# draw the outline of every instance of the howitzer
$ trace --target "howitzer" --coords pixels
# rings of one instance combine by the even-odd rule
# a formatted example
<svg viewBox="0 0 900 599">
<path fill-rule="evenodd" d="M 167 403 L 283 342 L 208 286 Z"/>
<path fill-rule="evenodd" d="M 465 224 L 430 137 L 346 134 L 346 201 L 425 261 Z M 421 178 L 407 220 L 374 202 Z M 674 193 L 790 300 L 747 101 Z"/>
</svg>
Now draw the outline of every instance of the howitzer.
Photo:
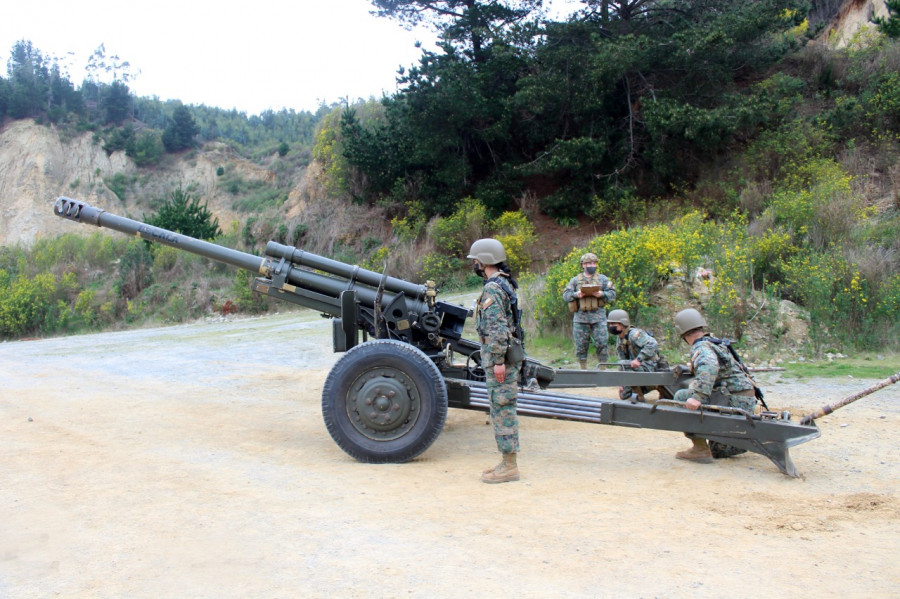
<svg viewBox="0 0 900 599">
<path fill-rule="evenodd" d="M 416 284 L 270 241 L 261 257 L 115 215 L 71 198 L 61 197 L 54 204 L 54 214 L 67 219 L 111 229 L 226 263 L 259 275 L 250 285 L 255 292 L 319 311 L 332 319 L 333 350 L 343 353 L 327 375 L 322 394 L 322 416 L 330 436 L 347 454 L 365 463 L 405 462 L 421 454 L 434 442 L 443 427 L 449 407 L 487 411 L 489 403 L 480 357 L 480 344 L 462 337 L 469 310 L 461 306 L 437 300 L 435 283 Z M 693 412 L 677 405 L 648 404 L 559 393 L 558 388 L 601 387 L 649 387 L 658 389 L 662 398 L 671 397 L 671 391 L 686 385 L 690 377 L 679 370 L 655 372 L 556 370 L 527 356 L 521 370 L 518 411 L 524 415 L 680 432 L 700 436 L 766 456 L 785 474 L 797 476 L 788 448 L 821 436 L 817 425 L 792 422 L 789 412 L 753 414 L 734 409 L 712 407 Z"/>
</svg>

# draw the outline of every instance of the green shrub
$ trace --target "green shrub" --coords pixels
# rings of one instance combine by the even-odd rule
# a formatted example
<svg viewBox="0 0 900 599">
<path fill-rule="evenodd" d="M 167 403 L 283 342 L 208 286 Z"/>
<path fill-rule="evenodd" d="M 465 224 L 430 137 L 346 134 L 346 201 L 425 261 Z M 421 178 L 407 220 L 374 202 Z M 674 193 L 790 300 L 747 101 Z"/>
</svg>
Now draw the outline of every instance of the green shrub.
<svg viewBox="0 0 900 599">
<path fill-rule="evenodd" d="M 130 243 L 120 258 L 117 267 L 117 278 L 115 286 L 119 296 L 126 300 L 137 298 L 142 291 L 152 283 L 153 277 L 152 269 L 153 259 L 148 246 L 145 242 L 135 240 Z"/>
<path fill-rule="evenodd" d="M 180 187 L 174 190 L 155 214 L 145 220 L 148 224 L 184 234 L 188 236 L 204 240 L 213 239 L 221 234 L 217 218 L 213 217 L 205 202 L 201 205 L 199 200 Z"/>
<path fill-rule="evenodd" d="M 525 272 L 531 264 L 531 252 L 536 240 L 536 229 L 523 212 L 504 212 L 500 217 L 491 222 L 491 228 L 494 232 L 494 237 L 503 244 L 507 254 L 507 263 L 514 275 L 518 275 Z"/>
<path fill-rule="evenodd" d="M 451 215 L 447 217 L 436 217 L 432 222 L 430 228 L 430 235 L 438 251 L 454 256 L 465 256 L 472 242 L 484 236 L 487 220 L 487 212 L 485 208 L 479 201 L 472 198 L 466 198 L 461 203 L 458 209 Z"/>
<path fill-rule="evenodd" d="M 608 276 L 616 289 L 617 295 L 614 306 L 628 311 L 636 319 L 641 309 L 648 305 L 651 291 L 664 281 L 675 268 L 684 267 L 678 262 L 695 261 L 693 257 L 685 256 L 685 249 L 696 239 L 692 238 L 685 244 L 679 239 L 679 235 L 665 224 L 651 227 L 639 227 L 611 232 L 595 238 L 584 248 L 575 248 L 564 258 L 549 269 L 544 291 L 535 303 L 536 320 L 540 328 L 565 325 L 568 320 L 568 308 L 562 300 L 562 292 L 569 280 L 581 271 L 580 256 L 588 251 L 598 255 L 598 271 Z"/>
</svg>

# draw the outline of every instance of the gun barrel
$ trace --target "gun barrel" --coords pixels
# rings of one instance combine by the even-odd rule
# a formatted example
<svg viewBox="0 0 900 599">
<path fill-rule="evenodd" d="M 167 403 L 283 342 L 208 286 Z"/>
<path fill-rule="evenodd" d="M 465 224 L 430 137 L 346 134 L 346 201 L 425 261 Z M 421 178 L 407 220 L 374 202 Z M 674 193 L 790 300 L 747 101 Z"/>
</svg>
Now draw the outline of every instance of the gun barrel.
<svg viewBox="0 0 900 599">
<path fill-rule="evenodd" d="M 810 424 L 816 419 L 826 415 L 830 414 L 836 410 L 860 399 L 885 387 L 897 383 L 900 379 L 900 372 L 899 372 L 867 388 L 846 397 L 839 401 L 832 404 L 826 405 L 803 417 L 800 423 L 805 425 Z"/>
<path fill-rule="evenodd" d="M 278 263 L 283 258 L 288 265 L 284 272 L 286 281 L 299 288 L 329 298 L 324 302 L 311 300 L 308 304 L 335 316 L 341 316 L 340 296 L 344 290 L 355 289 L 362 304 L 371 308 L 380 303 L 380 307 L 387 309 L 400 293 L 408 297 L 407 309 L 419 316 L 429 310 L 424 300 L 427 289 L 425 285 L 418 285 L 391 277 L 384 277 L 380 274 L 278 243 L 269 242 L 266 257 L 256 256 L 110 213 L 82 201 L 60 196 L 54 204 L 54 214 L 73 221 L 111 229 L 150 241 L 166 245 L 234 266 L 270 278 L 280 267 Z M 328 274 L 321 274 L 298 268 L 300 266 L 321 270 Z M 378 287 L 383 281 L 385 293 L 378 293 Z"/>
<path fill-rule="evenodd" d="M 393 277 L 383 276 L 382 274 L 321 256 L 298 248 L 281 244 L 270 240 L 266 247 L 266 254 L 273 257 L 282 258 L 292 263 L 326 272 L 351 281 L 357 281 L 371 287 L 377 287 L 382 286 L 387 291 L 404 294 L 413 299 L 423 299 L 428 288 L 424 285 L 417 284 Z"/>
<path fill-rule="evenodd" d="M 115 215 L 81 201 L 59 196 L 54 206 L 54 213 L 58 216 L 74 221 L 111 229 L 130 235 L 138 236 L 146 240 L 159 243 L 222 262 L 256 273 L 265 274 L 267 259 L 221 246 L 127 218 Z"/>
</svg>

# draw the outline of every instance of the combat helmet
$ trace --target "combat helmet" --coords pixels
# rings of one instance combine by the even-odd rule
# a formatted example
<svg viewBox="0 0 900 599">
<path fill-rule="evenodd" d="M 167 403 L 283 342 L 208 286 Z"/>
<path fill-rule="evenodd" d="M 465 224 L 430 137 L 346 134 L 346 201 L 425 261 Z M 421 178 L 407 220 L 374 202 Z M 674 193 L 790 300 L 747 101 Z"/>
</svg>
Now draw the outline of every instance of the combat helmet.
<svg viewBox="0 0 900 599">
<path fill-rule="evenodd" d="M 622 325 L 627 328 L 630 327 L 630 319 L 628 314 L 625 310 L 619 309 L 610 311 L 607 317 L 608 323 L 617 323 Z"/>
<path fill-rule="evenodd" d="M 580 264 L 584 264 L 590 262 L 597 263 L 598 259 L 597 255 L 589 252 L 582 255 L 580 260 Z"/>
<path fill-rule="evenodd" d="M 676 315 L 674 320 L 676 333 L 681 336 L 688 332 L 697 328 L 703 328 L 707 327 L 707 323 L 701 314 L 695 309 L 689 308 L 681 311 Z"/>
<path fill-rule="evenodd" d="M 484 265 L 496 265 L 507 260 L 506 252 L 501 242 L 492 238 L 478 239 L 472 244 L 467 259 L 476 259 Z"/>
</svg>

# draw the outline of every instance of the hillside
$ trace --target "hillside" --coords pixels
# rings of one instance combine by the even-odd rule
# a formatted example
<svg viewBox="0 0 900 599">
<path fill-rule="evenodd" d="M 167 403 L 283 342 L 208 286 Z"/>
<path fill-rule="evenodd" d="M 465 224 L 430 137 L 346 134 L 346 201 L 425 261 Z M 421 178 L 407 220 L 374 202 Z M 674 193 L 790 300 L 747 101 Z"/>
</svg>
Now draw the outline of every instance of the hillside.
<svg viewBox="0 0 900 599">
<path fill-rule="evenodd" d="M 121 150 L 108 155 L 88 132 L 62 140 L 56 128 L 36 124 L 30 120 L 7 120 L 0 128 L 0 245 L 22 243 L 29 245 L 42 235 L 54 236 L 73 229 L 53 216 L 49 208 L 58 195 L 70 195 L 111 211 L 137 217 L 152 211 L 175 187 L 184 186 L 205 202 L 224 230 L 233 222 L 245 220 L 250 215 L 236 210 L 234 194 L 222 186 L 221 168 L 245 182 L 271 182 L 276 176 L 273 166 L 264 160 L 251 161 L 238 155 L 223 143 L 207 143 L 197 150 L 167 156 L 161 165 L 150 169 L 139 169 Z M 810 17 L 830 23 L 822 29 L 817 41 L 838 48 L 845 46 L 865 28 L 871 28 L 871 18 L 888 16 L 884 0 L 845 0 L 835 9 L 836 2 L 818 2 Z M 607 229 L 610 225 L 582 220 L 564 228 L 535 212 L 530 213 L 536 222 L 541 250 L 534 258 L 539 265 L 545 265 L 574 246 Z M 294 218 L 328 195 L 318 180 L 308 180 L 306 168 L 290 173 L 288 198 L 279 211 L 286 221 Z M 352 218 L 342 220 L 342 224 L 352 228 Z M 312 172 L 321 172 L 314 164 Z"/>
<path fill-rule="evenodd" d="M 472 183 L 465 193 L 434 192 L 411 170 L 396 180 L 392 137 L 383 104 L 336 107 L 318 118 L 315 148 L 311 133 L 304 141 L 240 143 L 237 138 L 191 137 L 197 148 L 169 152 L 139 168 L 124 151 L 106 151 L 117 130 L 63 120 L 58 127 L 39 118 L 3 121 L 0 131 L 0 246 L 7 246 L 0 269 L 8 273 L 4 330 L 11 336 L 157 322 L 179 322 L 238 304 L 239 311 L 265 309 L 244 297 L 246 282 L 222 269 L 146 249 L 134 240 L 122 239 L 115 246 L 86 237 L 97 230 L 65 222 L 51 214 L 54 199 L 69 195 L 117 214 L 139 219 L 151 215 L 179 186 L 207 205 L 224 233 L 222 244 L 258 254 L 269 239 L 411 280 L 434 279 L 445 291 L 474 283 L 462 257 L 472 239 L 489 234 L 506 239 L 515 271 L 539 275 L 528 279 L 535 306 L 533 328 L 564 331 L 568 324 L 556 287 L 578 269 L 572 249 L 592 246 L 619 287 L 618 305 L 640 315 L 643 324 L 664 332 L 675 310 L 688 303 L 708 310 L 718 332 L 762 346 L 787 340 L 792 352 L 807 344 L 802 318 L 809 319 L 816 352 L 865 342 L 896 343 L 894 312 L 900 304 L 900 174 L 898 124 L 900 46 L 886 37 L 871 37 L 870 16 L 884 12 L 884 2 L 846 1 L 828 27 L 808 27 L 822 34 L 812 42 L 789 36 L 792 51 L 749 76 L 716 108 L 685 107 L 684 125 L 675 116 L 663 130 L 677 135 L 632 162 L 620 185 L 585 161 L 578 176 L 605 182 L 581 188 L 582 205 L 564 189 L 565 170 L 599 147 L 568 144 L 569 158 L 543 173 L 521 171 L 524 187 Z M 425 162 L 416 166 L 459 181 L 477 178 L 464 164 L 433 170 Z M 383 163 L 390 192 L 381 194 L 365 187 Z M 659 171 L 690 163 L 690 172 L 663 187 Z M 140 136 L 153 128 L 133 116 L 123 127 Z M 743 128 L 730 129 L 729 119 L 753 115 Z M 696 272 L 710 271 L 706 288 L 696 288 Z M 714 140 L 720 149 L 706 155 L 700 142 Z M 644 114 L 678 108 L 643 106 Z M 73 255 L 73 247 L 82 253 L 69 263 L 58 256 Z M 433 126 L 453 130 L 435 114 Z M 690 245 L 688 237 L 703 237 L 703 244 Z M 498 157 L 499 170 L 515 171 Z M 809 311 L 798 320 L 797 304 Z M 849 43 L 852 51 L 833 50 Z M 64 233 L 81 237 L 57 239 Z"/>
<path fill-rule="evenodd" d="M 92 133 L 84 133 L 68 141 L 61 139 L 55 128 L 36 124 L 29 119 L 7 122 L 0 135 L 0 245 L 29 244 L 41 236 L 55 236 L 76 229 L 52 214 L 53 201 L 60 195 L 71 196 L 115 213 L 139 218 L 180 185 L 193 190 L 195 195 L 208 202 L 208 207 L 224 228 L 230 222 L 246 217 L 233 208 L 234 196 L 221 187 L 217 169 L 227 167 L 246 181 L 269 181 L 275 177 L 270 170 L 241 158 L 223 144 L 207 144 L 201 149 L 170 157 L 153 170 L 138 170 L 122 150 L 108 154 L 92 141 Z M 125 187 L 124 201 L 112 190 L 118 186 Z M 82 229 L 78 234 L 90 234 L 90 229 Z"/>
</svg>

